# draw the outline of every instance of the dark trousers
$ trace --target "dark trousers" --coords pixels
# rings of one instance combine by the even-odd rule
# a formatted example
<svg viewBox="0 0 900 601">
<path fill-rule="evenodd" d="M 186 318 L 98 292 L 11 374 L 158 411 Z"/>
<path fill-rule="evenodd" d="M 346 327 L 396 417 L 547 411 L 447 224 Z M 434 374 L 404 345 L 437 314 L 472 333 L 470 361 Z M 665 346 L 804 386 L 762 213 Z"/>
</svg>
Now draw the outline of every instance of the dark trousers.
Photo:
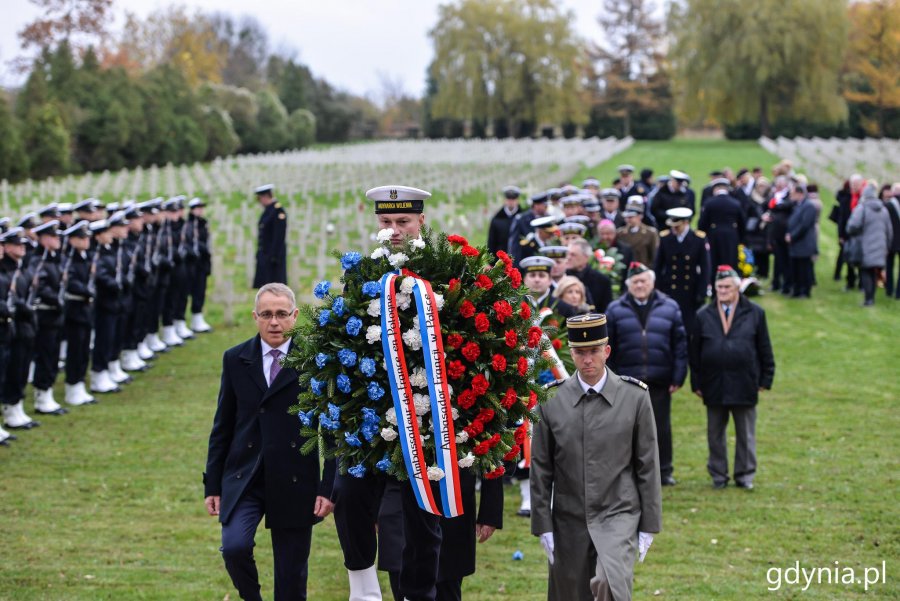
<svg viewBox="0 0 900 601">
<path fill-rule="evenodd" d="M 345 567 L 349 570 L 361 570 L 374 566 L 377 547 L 376 526 L 381 499 L 384 493 L 385 479 L 373 476 L 361 478 L 338 474 L 335 479 L 334 491 L 335 503 L 335 522 L 344 557 Z M 418 506 L 412 488 L 407 481 L 400 486 L 403 512 L 404 543 L 402 551 L 402 562 L 399 577 L 399 590 L 408 601 L 435 601 L 436 585 L 441 540 L 440 517 L 421 510 Z M 432 483 L 432 494 L 437 494 L 437 487 Z"/>
<path fill-rule="evenodd" d="M 876 286 L 876 273 L 878 268 L 872 268 L 860 267 L 860 278 L 864 295 L 865 302 L 874 302 Z"/>
<path fill-rule="evenodd" d="M 259 578 L 253 553 L 256 530 L 265 512 L 265 493 L 263 476 L 256 476 L 237 504 L 228 523 L 222 525 L 222 545 L 221 550 L 226 568 L 241 598 L 245 600 L 261 601 Z M 274 601 L 305 601 L 307 597 L 308 560 L 311 542 L 312 526 L 297 528 L 271 528 L 274 565 Z"/>
<path fill-rule="evenodd" d="M 844 251 L 846 243 L 840 243 L 838 257 L 837 255 L 834 276 L 834 280 L 840 280 L 843 266 L 846 265 L 847 269 L 847 275 L 846 284 L 848 289 L 852 289 L 856 287 L 857 281 L 857 268 L 846 261 Z"/>
<path fill-rule="evenodd" d="M 770 271 L 770 251 L 756 251 L 754 254 L 754 258 L 756 263 L 757 275 L 760 278 L 768 278 Z"/>
<path fill-rule="evenodd" d="M 191 310 L 191 314 L 202 314 L 205 302 L 208 278 L 208 273 L 204 264 L 197 264 L 193 277 L 190 282 Z"/>
<path fill-rule="evenodd" d="M 113 360 L 112 355 L 115 342 L 119 314 L 107 312 L 98 308 L 96 312 L 95 323 L 94 344 L 92 352 L 92 370 L 95 372 L 101 372 L 107 369 L 109 361 Z"/>
<path fill-rule="evenodd" d="M 154 290 L 147 313 L 147 332 L 151 334 L 156 334 L 159 329 L 159 323 L 162 317 L 164 305 L 167 293 L 168 285 L 160 283 Z"/>
<path fill-rule="evenodd" d="M 185 312 L 187 303 L 188 287 L 187 271 L 184 264 L 178 264 L 173 269 L 170 282 L 164 302 L 162 320 L 165 327 L 173 324 L 174 320 L 184 320 Z"/>
<path fill-rule="evenodd" d="M 774 290 L 790 293 L 792 286 L 792 278 L 791 265 L 789 253 L 789 248 L 786 242 L 777 240 L 774 244 L 774 262 L 772 284 Z"/>
<path fill-rule="evenodd" d="M 462 592 L 461 590 L 463 578 L 441 581 L 436 584 L 436 594 L 435 601 L 462 601 Z M 399 572 L 391 571 L 389 574 L 389 579 L 392 595 L 395 601 L 403 601 L 403 597 L 400 593 L 399 588 Z"/>
<path fill-rule="evenodd" d="M 38 338 L 41 343 L 35 345 L 34 359 L 35 365 L 33 383 L 34 389 L 45 390 L 52 388 L 56 380 L 59 369 L 59 360 L 61 340 L 61 329 L 59 325 L 59 316 L 57 312 L 39 312 L 38 321 Z"/>
<path fill-rule="evenodd" d="M 671 476 L 673 472 L 673 449 L 671 427 L 671 395 L 668 389 L 668 385 L 649 383 L 649 390 L 656 426 L 659 455 L 660 474 L 662 478 Z"/>
<path fill-rule="evenodd" d="M 24 399 L 30 364 L 33 356 L 34 346 L 34 338 L 20 338 L 12 339 L 9 349 L 9 359 L 7 363 L 6 376 L 2 391 L 2 400 L 3 404 L 13 405 Z"/>
<path fill-rule="evenodd" d="M 734 466 L 734 481 L 742 483 L 752 483 L 757 468 L 755 434 L 756 406 L 706 406 L 708 422 L 707 429 L 709 451 L 708 470 L 715 483 L 728 483 L 727 427 L 730 415 L 734 417 L 736 440 Z"/>
<path fill-rule="evenodd" d="M 85 381 L 90 353 L 91 325 L 67 321 L 64 327 L 67 344 L 67 353 L 65 365 L 65 383 L 72 385 Z"/>
<path fill-rule="evenodd" d="M 121 334 L 124 349 L 129 350 L 135 350 L 138 344 L 143 338 L 140 334 L 140 326 L 141 320 L 139 311 L 145 310 L 146 302 L 140 299 L 135 298 L 132 305 L 132 309 L 126 313 Z"/>
<path fill-rule="evenodd" d="M 893 296 L 900 300 L 900 251 L 889 251 L 887 255 L 885 277 L 885 289 L 888 297 Z M 894 236 L 900 236 L 900 232 L 895 232 Z M 895 271 L 895 262 L 896 261 L 897 268 Z"/>
<path fill-rule="evenodd" d="M 132 332 L 131 336 L 136 343 L 143 341 L 148 332 L 148 324 L 150 320 L 147 317 L 150 312 L 150 302 L 152 298 L 152 290 L 147 298 L 135 298 L 134 306 L 134 310 L 132 314 L 132 321 L 131 328 Z"/>
<path fill-rule="evenodd" d="M 8 330 L 9 326 L 5 324 L 0 327 L 5 328 L 7 331 L 2 332 L 4 342 L 0 342 L 0 400 L 5 404 L 5 398 L 4 393 L 7 374 L 9 368 L 10 350 L 10 343 L 8 342 L 9 334 Z"/>
<path fill-rule="evenodd" d="M 133 311 L 129 308 L 127 312 L 123 312 L 118 315 L 116 319 L 115 335 L 113 341 L 109 359 L 111 361 L 118 360 L 125 345 L 126 331 L 129 315 Z"/>
<path fill-rule="evenodd" d="M 811 257 L 791 257 L 791 267 L 793 278 L 793 296 L 797 297 L 802 296 L 810 296 L 812 287 L 813 265 Z"/>
</svg>

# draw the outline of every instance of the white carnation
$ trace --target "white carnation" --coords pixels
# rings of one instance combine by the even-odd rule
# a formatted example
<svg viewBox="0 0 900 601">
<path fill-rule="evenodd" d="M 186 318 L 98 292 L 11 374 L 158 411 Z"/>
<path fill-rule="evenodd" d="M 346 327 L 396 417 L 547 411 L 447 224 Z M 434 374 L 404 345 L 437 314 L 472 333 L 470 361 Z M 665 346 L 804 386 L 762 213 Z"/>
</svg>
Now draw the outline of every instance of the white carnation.
<svg viewBox="0 0 900 601">
<path fill-rule="evenodd" d="M 463 468 L 467 468 L 474 464 L 475 456 L 470 452 L 464 457 L 458 461 L 459 467 Z"/>
<path fill-rule="evenodd" d="M 391 228 L 387 228 L 385 229 L 381 229 L 376 235 L 377 242 L 384 243 L 390 240 L 394 234 L 394 230 Z"/>
<path fill-rule="evenodd" d="M 381 303 L 380 299 L 374 299 L 369 302 L 367 309 L 367 314 L 374 317 L 380 317 L 381 313 Z"/>
<path fill-rule="evenodd" d="M 409 258 L 406 254 L 398 252 L 398 253 L 391 254 L 388 256 L 388 260 L 391 265 L 396 268 L 402 267 L 409 259 Z"/>
<path fill-rule="evenodd" d="M 402 334 L 402 339 L 408 348 L 414 351 L 420 350 L 422 347 L 422 339 L 419 331 L 415 329 L 410 329 Z"/>
<path fill-rule="evenodd" d="M 455 422 L 459 417 L 459 412 L 457 408 L 453 407 L 452 406 L 451 411 L 452 418 Z"/>
<path fill-rule="evenodd" d="M 438 311 L 441 311 L 444 305 L 445 300 L 444 299 L 443 295 L 438 293 L 435 293 L 434 295 L 436 307 Z"/>
<path fill-rule="evenodd" d="M 411 241 L 411 244 L 413 248 L 420 249 L 425 248 L 426 245 L 424 240 L 420 237 Z"/>
<path fill-rule="evenodd" d="M 423 367 L 415 367 L 410 375 L 410 385 L 414 387 L 421 388 L 426 388 L 428 385 L 428 381 L 426 372 Z"/>
<path fill-rule="evenodd" d="M 396 299 L 398 308 L 403 311 L 407 310 L 411 306 L 411 302 L 412 298 L 409 294 L 401 293 L 396 294 Z"/>
<path fill-rule="evenodd" d="M 369 344 L 374 344 L 381 340 L 382 330 L 380 326 L 376 325 L 372 325 L 367 328 L 366 333 L 366 339 Z"/>
<path fill-rule="evenodd" d="M 440 468 L 435 466 L 427 467 L 427 475 L 429 480 L 434 481 L 439 481 L 445 477 L 444 471 Z"/>
<path fill-rule="evenodd" d="M 431 406 L 430 396 L 416 393 L 413 396 L 414 403 L 417 415 L 424 415 L 430 412 Z"/>
<path fill-rule="evenodd" d="M 378 247 L 373 251 L 371 255 L 371 259 L 376 260 L 382 257 L 390 255 L 390 251 L 383 247 Z"/>
<path fill-rule="evenodd" d="M 449 398 L 454 398 L 454 392 L 452 387 L 448 382 L 447 386 L 448 394 L 449 394 Z M 455 416 L 454 419 L 456 419 Z"/>
<path fill-rule="evenodd" d="M 381 437 L 386 441 L 392 441 L 398 438 L 398 432 L 392 428 L 383 428 L 381 431 Z"/>
<path fill-rule="evenodd" d="M 387 409 L 385 413 L 385 418 L 388 423 L 395 425 L 397 425 L 396 410 L 392 407 Z"/>
<path fill-rule="evenodd" d="M 457 433 L 456 438 L 456 443 L 459 444 L 466 443 L 464 442 L 468 441 L 469 437 L 468 433 L 463 430 L 462 430 Z"/>
<path fill-rule="evenodd" d="M 400 288 L 400 292 L 407 294 L 411 294 L 415 285 L 415 280 L 412 276 L 407 276 L 401 281 Z"/>
</svg>

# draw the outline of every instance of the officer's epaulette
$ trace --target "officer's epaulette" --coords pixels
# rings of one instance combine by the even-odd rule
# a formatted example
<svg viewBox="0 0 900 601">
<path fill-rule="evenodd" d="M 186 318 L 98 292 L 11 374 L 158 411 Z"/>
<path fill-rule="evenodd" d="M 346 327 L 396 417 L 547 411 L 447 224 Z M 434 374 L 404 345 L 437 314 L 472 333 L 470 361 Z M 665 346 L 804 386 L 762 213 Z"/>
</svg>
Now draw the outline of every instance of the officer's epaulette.
<svg viewBox="0 0 900 601">
<path fill-rule="evenodd" d="M 633 377 L 624 375 L 619 375 L 620 379 L 624 381 L 638 386 L 645 390 L 648 390 L 648 385 L 642 381 Z"/>
<path fill-rule="evenodd" d="M 668 236 L 670 234 L 670 230 L 667 229 L 659 233 L 659 236 L 662 237 Z"/>
<path fill-rule="evenodd" d="M 521 246 L 525 246 L 529 245 L 532 241 L 534 237 L 533 231 L 519 241 Z"/>
<path fill-rule="evenodd" d="M 544 389 L 547 390 L 554 388 L 563 384 L 566 380 L 564 379 L 558 379 L 544 385 Z"/>
<path fill-rule="evenodd" d="M 281 209 L 282 207 L 282 206 L 279 201 L 274 203 L 274 208 L 277 209 Z"/>
<path fill-rule="evenodd" d="M 701 239 L 706 237 L 706 233 L 704 231 L 696 230 L 695 229 L 695 234 Z"/>
</svg>

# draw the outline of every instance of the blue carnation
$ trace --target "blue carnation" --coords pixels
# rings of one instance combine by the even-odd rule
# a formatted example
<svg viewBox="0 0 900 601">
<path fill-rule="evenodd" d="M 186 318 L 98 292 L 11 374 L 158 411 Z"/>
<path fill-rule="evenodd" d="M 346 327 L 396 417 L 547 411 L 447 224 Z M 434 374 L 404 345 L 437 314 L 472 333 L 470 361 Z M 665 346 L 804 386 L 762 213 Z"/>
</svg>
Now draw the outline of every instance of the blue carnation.
<svg viewBox="0 0 900 601">
<path fill-rule="evenodd" d="M 369 281 L 364 283 L 362 287 L 362 294 L 368 296 L 372 298 L 377 298 L 380 294 L 380 283 L 373 281 Z"/>
<path fill-rule="evenodd" d="M 300 421 L 303 425 L 309 427 L 312 423 L 313 419 L 315 415 L 315 409 L 305 412 L 302 411 L 298 412 L 298 417 Z"/>
<path fill-rule="evenodd" d="M 332 403 L 328 403 L 327 407 L 329 416 L 333 420 L 339 420 L 341 412 L 340 407 Z"/>
<path fill-rule="evenodd" d="M 346 252 L 341 258 L 341 265 L 344 270 L 348 270 L 353 269 L 357 265 L 358 265 L 362 258 L 361 254 L 358 252 Z"/>
<path fill-rule="evenodd" d="M 550 370 L 545 370 L 538 375 L 537 379 L 537 383 L 543 385 L 555 381 L 555 378 Z"/>
<path fill-rule="evenodd" d="M 383 472 L 387 472 L 393 465 L 386 453 L 381 460 L 376 463 L 376 468 Z"/>
<path fill-rule="evenodd" d="M 324 309 L 320 311 L 318 318 L 318 323 L 321 328 L 327 325 L 330 319 L 331 315 L 331 310 Z"/>
<path fill-rule="evenodd" d="M 347 333 L 352 336 L 357 336 L 362 328 L 362 322 L 359 318 L 354 316 L 347 321 L 346 328 Z M 320 326 L 321 324 L 321 316 L 320 318 Z"/>
<path fill-rule="evenodd" d="M 366 469 L 364 465 L 360 463 L 356 465 L 349 468 L 348 471 L 352 476 L 357 478 L 361 478 L 366 474 Z"/>
<path fill-rule="evenodd" d="M 367 442 L 371 442 L 380 431 L 380 427 L 378 423 L 365 423 L 361 426 L 360 430 L 363 436 Z"/>
<path fill-rule="evenodd" d="M 385 392 L 383 388 L 375 382 L 370 382 L 367 388 L 367 392 L 368 396 L 371 400 L 377 401 L 383 397 Z"/>
<path fill-rule="evenodd" d="M 358 432 L 351 433 L 346 431 L 344 434 L 345 441 L 349 446 L 353 447 L 358 448 L 362 446 L 362 442 L 358 439 Z"/>
<path fill-rule="evenodd" d="M 325 392 L 326 386 L 326 380 L 318 380 L 315 378 L 310 378 L 310 386 L 312 390 L 315 395 L 320 396 Z"/>
<path fill-rule="evenodd" d="M 339 317 L 343 315 L 346 308 L 345 303 L 345 299 L 342 297 L 338 297 L 333 300 L 332 306 L 332 310 L 335 315 Z"/>
<path fill-rule="evenodd" d="M 374 359 L 368 358 L 363 358 L 360 362 L 360 371 L 367 377 L 372 377 L 376 370 L 376 364 Z"/>
<path fill-rule="evenodd" d="M 330 356 L 324 353 L 318 353 L 315 358 L 315 362 L 318 368 L 321 369 L 325 366 L 330 359 Z"/>
<path fill-rule="evenodd" d="M 351 380 L 347 375 L 343 374 L 339 374 L 336 381 L 337 389 L 341 392 L 347 394 L 351 393 Z"/>
<path fill-rule="evenodd" d="M 321 299 L 328 294 L 331 286 L 331 282 L 326 280 L 322 280 L 316 285 L 314 289 L 314 294 L 317 298 Z"/>
<path fill-rule="evenodd" d="M 351 350 L 347 349 L 340 349 L 337 354 L 338 359 L 344 367 L 351 368 L 355 366 L 357 361 L 357 354 Z"/>
<path fill-rule="evenodd" d="M 340 426 L 339 420 L 334 420 L 323 414 L 319 416 L 319 422 L 323 429 L 333 431 L 337 430 Z"/>
<path fill-rule="evenodd" d="M 362 409 L 363 417 L 363 422 L 366 424 L 372 423 L 376 425 L 380 423 L 380 418 L 375 410 L 369 407 L 365 407 Z"/>
</svg>

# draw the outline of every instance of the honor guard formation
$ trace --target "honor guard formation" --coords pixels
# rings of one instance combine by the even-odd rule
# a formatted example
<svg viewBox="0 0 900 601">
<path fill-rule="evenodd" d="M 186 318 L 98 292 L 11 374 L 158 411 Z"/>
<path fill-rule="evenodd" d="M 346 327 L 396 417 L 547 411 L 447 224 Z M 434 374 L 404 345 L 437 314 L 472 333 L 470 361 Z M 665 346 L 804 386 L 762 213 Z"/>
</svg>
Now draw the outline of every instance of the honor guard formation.
<svg viewBox="0 0 900 601">
<path fill-rule="evenodd" d="M 184 343 L 199 333 L 212 331 L 203 316 L 207 279 L 211 271 L 209 226 L 204 214 L 204 200 L 179 197 L 105 204 L 93 197 L 74 204 L 50 204 L 15 221 L 0 218 L 0 299 L 6 301 L 0 304 L 0 385 L 3 425 L 0 429 L 0 444 L 7 445 L 17 437 L 9 430 L 28 430 L 41 425 L 32 416 L 62 416 L 72 407 L 96 403 L 102 395 L 119 392 L 138 373 L 150 368 L 154 357 Z M 60 403 L 54 397 L 53 387 L 61 370 L 65 381 L 65 396 Z M 27 383 L 33 386 L 33 405 L 25 406 Z M 186 319 L 188 300 L 192 303 L 190 327 Z"/>
</svg>

